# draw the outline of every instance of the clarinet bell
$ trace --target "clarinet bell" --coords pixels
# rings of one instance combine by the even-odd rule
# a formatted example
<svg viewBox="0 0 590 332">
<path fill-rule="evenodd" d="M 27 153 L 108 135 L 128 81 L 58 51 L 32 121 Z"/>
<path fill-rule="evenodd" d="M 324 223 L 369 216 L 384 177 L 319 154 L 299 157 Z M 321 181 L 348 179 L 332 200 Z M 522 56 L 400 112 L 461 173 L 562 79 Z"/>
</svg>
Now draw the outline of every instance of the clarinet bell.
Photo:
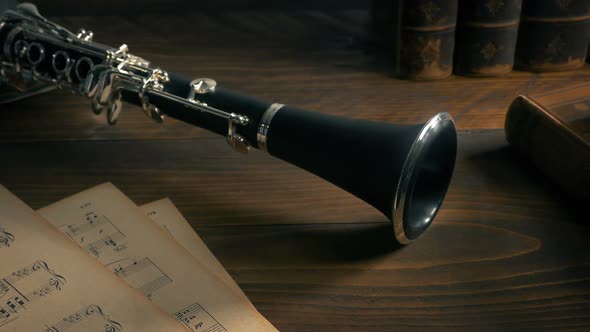
<svg viewBox="0 0 590 332">
<path fill-rule="evenodd" d="M 453 172 L 457 148 L 457 135 L 454 122 L 448 113 L 440 113 L 422 125 L 399 125 L 361 120 L 349 119 L 300 110 L 286 106 L 275 114 L 267 130 L 266 149 L 270 154 L 315 174 L 360 198 L 380 211 L 392 221 L 396 240 L 404 245 L 419 237 L 432 223 L 445 197 Z"/>
</svg>

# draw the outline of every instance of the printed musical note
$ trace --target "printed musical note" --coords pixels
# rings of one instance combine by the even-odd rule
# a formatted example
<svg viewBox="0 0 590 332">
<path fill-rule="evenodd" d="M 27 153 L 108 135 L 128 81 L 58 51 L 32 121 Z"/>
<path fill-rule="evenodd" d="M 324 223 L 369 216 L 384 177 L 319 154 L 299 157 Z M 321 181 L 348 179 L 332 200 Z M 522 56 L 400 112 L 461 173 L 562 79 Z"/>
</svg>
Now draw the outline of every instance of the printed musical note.
<svg viewBox="0 0 590 332">
<path fill-rule="evenodd" d="M 10 288 L 7 286 L 3 280 L 0 280 L 0 299 L 9 292 Z"/>
<path fill-rule="evenodd" d="M 3 228 L 0 228 L 0 248 L 5 247 L 10 247 L 11 243 L 14 242 L 15 238 L 16 237 L 12 234 L 8 232 Z"/>
<path fill-rule="evenodd" d="M 64 318 L 60 321 L 46 328 L 43 332 L 60 332 L 68 330 L 78 331 L 103 332 L 119 332 L 123 330 L 122 325 L 115 321 L 105 314 L 99 306 L 95 305 L 90 305 Z"/>
<path fill-rule="evenodd" d="M 196 303 L 186 307 L 186 308 L 175 313 L 175 317 L 189 328 L 192 332 L 223 332 L 227 330 L 207 312 L 202 306 Z"/>
<path fill-rule="evenodd" d="M 91 211 L 85 214 L 85 221 L 81 224 L 72 224 L 60 227 L 73 241 L 93 255 L 99 258 L 107 251 L 111 253 L 117 253 L 123 250 L 127 247 L 127 243 L 125 235 L 105 216 L 99 216 L 95 213 Z"/>
<path fill-rule="evenodd" d="M 167 276 L 161 269 L 148 258 L 146 257 L 138 261 L 131 259 L 126 259 L 106 265 L 111 268 L 116 275 L 122 278 L 131 286 L 145 295 L 149 297 L 157 290 L 173 282 L 172 279 Z"/>
<path fill-rule="evenodd" d="M 4 298 L 0 304 L 0 326 L 15 318 L 20 311 L 24 310 L 29 303 L 47 296 L 56 291 L 60 291 L 67 280 L 62 276 L 57 274 L 43 261 L 37 261 L 29 265 L 14 272 L 0 280 L 0 298 Z"/>
</svg>

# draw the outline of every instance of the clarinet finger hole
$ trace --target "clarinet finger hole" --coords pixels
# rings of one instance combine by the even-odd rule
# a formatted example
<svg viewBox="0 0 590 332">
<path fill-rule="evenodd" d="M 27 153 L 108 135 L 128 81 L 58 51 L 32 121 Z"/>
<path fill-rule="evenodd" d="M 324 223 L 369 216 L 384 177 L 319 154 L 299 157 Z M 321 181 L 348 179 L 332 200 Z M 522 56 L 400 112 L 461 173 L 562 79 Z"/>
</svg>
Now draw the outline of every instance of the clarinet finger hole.
<svg viewBox="0 0 590 332">
<path fill-rule="evenodd" d="M 84 81 L 88 78 L 89 74 L 94 67 L 94 63 L 90 58 L 86 57 L 81 57 L 77 62 L 75 66 L 75 74 L 79 81 Z"/>
<path fill-rule="evenodd" d="M 66 72 L 70 66 L 71 60 L 69 56 L 66 52 L 62 51 L 58 51 L 53 55 L 52 60 L 52 66 L 54 71 L 59 74 Z"/>
<path fill-rule="evenodd" d="M 45 51 L 44 47 L 40 44 L 36 42 L 34 42 L 29 45 L 29 47 L 27 51 L 27 59 L 31 65 L 35 66 L 42 62 L 44 60 L 45 56 Z"/>
</svg>

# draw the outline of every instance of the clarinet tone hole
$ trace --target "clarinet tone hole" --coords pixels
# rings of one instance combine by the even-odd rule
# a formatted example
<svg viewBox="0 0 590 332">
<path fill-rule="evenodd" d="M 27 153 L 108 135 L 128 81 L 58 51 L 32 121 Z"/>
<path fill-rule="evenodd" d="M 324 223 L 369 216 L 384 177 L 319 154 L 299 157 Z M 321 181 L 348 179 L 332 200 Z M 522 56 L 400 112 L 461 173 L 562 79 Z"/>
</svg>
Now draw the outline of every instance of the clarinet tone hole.
<svg viewBox="0 0 590 332">
<path fill-rule="evenodd" d="M 94 67 L 94 63 L 90 58 L 86 57 L 82 57 L 76 62 L 75 69 L 75 74 L 79 81 L 85 81 L 88 76 L 90 72 L 93 68 Z"/>
<path fill-rule="evenodd" d="M 55 72 L 58 73 L 62 73 L 66 72 L 68 68 L 71 61 L 69 56 L 66 52 L 62 51 L 58 51 L 53 55 L 52 62 L 52 66 Z"/>
<path fill-rule="evenodd" d="M 45 51 L 44 47 L 40 44 L 36 42 L 34 42 L 29 45 L 27 52 L 27 58 L 28 62 L 34 66 L 35 66 L 42 62 L 44 60 L 45 56 Z"/>
</svg>

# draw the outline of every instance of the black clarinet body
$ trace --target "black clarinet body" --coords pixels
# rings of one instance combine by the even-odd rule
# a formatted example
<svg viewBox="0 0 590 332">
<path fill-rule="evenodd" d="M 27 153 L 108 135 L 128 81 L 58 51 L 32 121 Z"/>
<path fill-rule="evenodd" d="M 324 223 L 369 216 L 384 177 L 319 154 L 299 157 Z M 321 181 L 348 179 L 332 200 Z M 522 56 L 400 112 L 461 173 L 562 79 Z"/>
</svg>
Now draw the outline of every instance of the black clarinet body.
<svg viewBox="0 0 590 332">
<path fill-rule="evenodd" d="M 126 44 L 116 49 L 92 42 L 92 32 L 82 30 L 76 35 L 42 18 L 34 6 L 25 4 L 15 11 L 6 12 L 0 24 L 0 40 L 2 47 L 2 82 L 26 95 L 57 86 L 68 89 L 92 100 L 92 108 L 95 113 L 106 112 L 108 123 L 115 124 L 125 102 L 139 106 L 150 119 L 160 122 L 169 117 L 197 126 L 223 136 L 236 151 L 246 153 L 251 149 L 257 149 L 313 173 L 358 197 L 376 208 L 392 221 L 396 241 L 405 244 L 417 238 L 429 227 L 440 208 L 452 177 L 457 147 L 456 127 L 448 113 L 438 113 L 424 124 L 402 125 L 346 118 L 304 110 L 274 102 L 267 102 L 223 88 L 215 80 L 207 78 L 191 79 L 154 67 L 147 61 L 129 53 Z"/>
</svg>

